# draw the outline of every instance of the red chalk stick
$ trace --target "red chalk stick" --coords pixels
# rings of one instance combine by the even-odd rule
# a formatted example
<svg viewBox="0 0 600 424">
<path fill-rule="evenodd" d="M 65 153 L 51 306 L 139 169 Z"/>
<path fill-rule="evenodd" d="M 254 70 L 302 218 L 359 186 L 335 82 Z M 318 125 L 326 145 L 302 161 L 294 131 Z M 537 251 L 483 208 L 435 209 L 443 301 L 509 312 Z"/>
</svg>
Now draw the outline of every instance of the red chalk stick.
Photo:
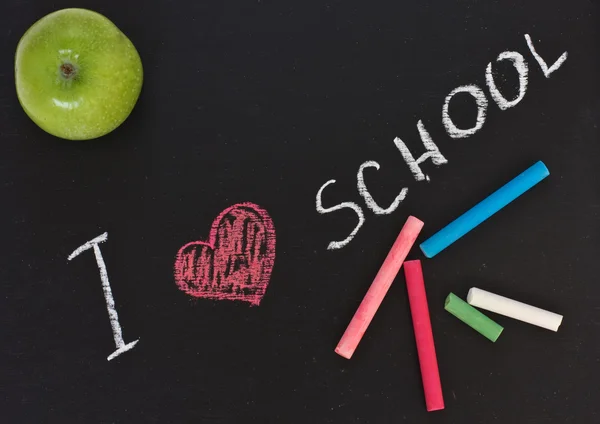
<svg viewBox="0 0 600 424">
<path fill-rule="evenodd" d="M 404 262 L 404 270 L 415 336 L 421 372 L 426 403 L 427 411 L 432 411 L 444 409 L 444 403 L 433 337 L 421 264 L 422 263 L 418 260 Z"/>
<path fill-rule="evenodd" d="M 366 294 L 337 346 L 335 352 L 345 358 L 350 359 L 369 325 L 410 250 L 423 226 L 423 222 L 410 215 Z"/>
</svg>

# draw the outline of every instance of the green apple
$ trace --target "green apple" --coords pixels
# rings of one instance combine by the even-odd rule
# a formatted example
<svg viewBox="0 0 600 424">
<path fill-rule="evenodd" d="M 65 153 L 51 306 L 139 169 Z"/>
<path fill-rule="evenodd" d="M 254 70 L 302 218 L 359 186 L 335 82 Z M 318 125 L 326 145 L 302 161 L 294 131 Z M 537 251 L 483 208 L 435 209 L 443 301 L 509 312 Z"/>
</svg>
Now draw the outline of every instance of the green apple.
<svg viewBox="0 0 600 424">
<path fill-rule="evenodd" d="M 107 18 L 95 12 L 83 9 L 64 9 L 52 13 L 44 17 L 28 29 L 18 44 L 15 59 L 15 79 L 18 98 L 27 115 L 42 129 L 58 137 L 73 140 L 84 140 L 100 137 L 114 130 L 128 117 L 135 105 L 141 90 L 143 78 L 143 70 L 140 57 L 131 41 Z"/>
</svg>

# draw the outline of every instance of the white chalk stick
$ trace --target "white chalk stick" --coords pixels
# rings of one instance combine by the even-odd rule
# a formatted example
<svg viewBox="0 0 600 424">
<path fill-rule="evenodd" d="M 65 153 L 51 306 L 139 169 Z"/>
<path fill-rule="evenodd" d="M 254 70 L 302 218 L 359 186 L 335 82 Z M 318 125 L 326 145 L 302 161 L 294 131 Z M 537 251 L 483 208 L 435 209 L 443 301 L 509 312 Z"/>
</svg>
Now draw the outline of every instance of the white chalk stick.
<svg viewBox="0 0 600 424">
<path fill-rule="evenodd" d="M 470 305 L 502 315 L 506 316 L 544 328 L 553 331 L 557 331 L 562 322 L 563 316 L 552 312 L 548 311 L 520 302 L 483 290 L 476 288 L 472 288 L 468 291 L 467 301 Z"/>
</svg>

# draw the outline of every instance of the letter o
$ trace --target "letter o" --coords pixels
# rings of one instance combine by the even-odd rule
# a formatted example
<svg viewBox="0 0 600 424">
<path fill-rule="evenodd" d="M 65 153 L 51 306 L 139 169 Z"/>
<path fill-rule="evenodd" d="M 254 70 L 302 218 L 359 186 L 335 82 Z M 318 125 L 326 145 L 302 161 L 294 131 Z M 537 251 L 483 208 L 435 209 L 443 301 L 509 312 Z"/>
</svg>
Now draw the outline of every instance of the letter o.
<svg viewBox="0 0 600 424">
<path fill-rule="evenodd" d="M 448 134 L 453 138 L 465 138 L 474 134 L 481 129 L 485 121 L 488 104 L 488 101 L 482 89 L 475 85 L 467 85 L 457 87 L 446 96 L 442 113 L 442 120 Z M 475 125 L 471 128 L 467 129 L 460 129 L 455 125 L 449 115 L 449 103 L 454 95 L 465 92 L 471 95 L 476 101 L 478 111 Z"/>
<path fill-rule="evenodd" d="M 513 66 L 518 73 L 519 83 L 519 92 L 516 98 L 510 101 L 501 94 L 496 85 L 492 72 L 492 62 L 488 63 L 486 70 L 486 80 L 491 96 L 501 110 L 505 110 L 515 106 L 522 100 L 526 92 L 528 83 L 528 66 L 523 56 L 517 52 L 509 51 L 501 53 L 496 60 L 498 62 L 503 60 L 507 60 L 511 61 Z"/>
</svg>

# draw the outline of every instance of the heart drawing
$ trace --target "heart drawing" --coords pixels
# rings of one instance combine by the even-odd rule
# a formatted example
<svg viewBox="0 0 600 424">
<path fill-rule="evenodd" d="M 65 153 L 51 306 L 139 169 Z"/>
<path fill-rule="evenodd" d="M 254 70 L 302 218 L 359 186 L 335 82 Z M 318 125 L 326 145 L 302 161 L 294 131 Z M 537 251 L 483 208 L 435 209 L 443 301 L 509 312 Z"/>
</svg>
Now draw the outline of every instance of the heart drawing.
<svg viewBox="0 0 600 424">
<path fill-rule="evenodd" d="M 208 240 L 191 242 L 181 247 L 176 257 L 174 267 L 174 275 L 176 283 L 180 289 L 192 296 L 220 300 L 224 299 L 245 301 L 258 306 L 268 286 L 275 259 L 275 230 L 272 220 L 267 211 L 252 203 L 247 202 L 234 205 L 224 210 L 213 222 Z"/>
</svg>

